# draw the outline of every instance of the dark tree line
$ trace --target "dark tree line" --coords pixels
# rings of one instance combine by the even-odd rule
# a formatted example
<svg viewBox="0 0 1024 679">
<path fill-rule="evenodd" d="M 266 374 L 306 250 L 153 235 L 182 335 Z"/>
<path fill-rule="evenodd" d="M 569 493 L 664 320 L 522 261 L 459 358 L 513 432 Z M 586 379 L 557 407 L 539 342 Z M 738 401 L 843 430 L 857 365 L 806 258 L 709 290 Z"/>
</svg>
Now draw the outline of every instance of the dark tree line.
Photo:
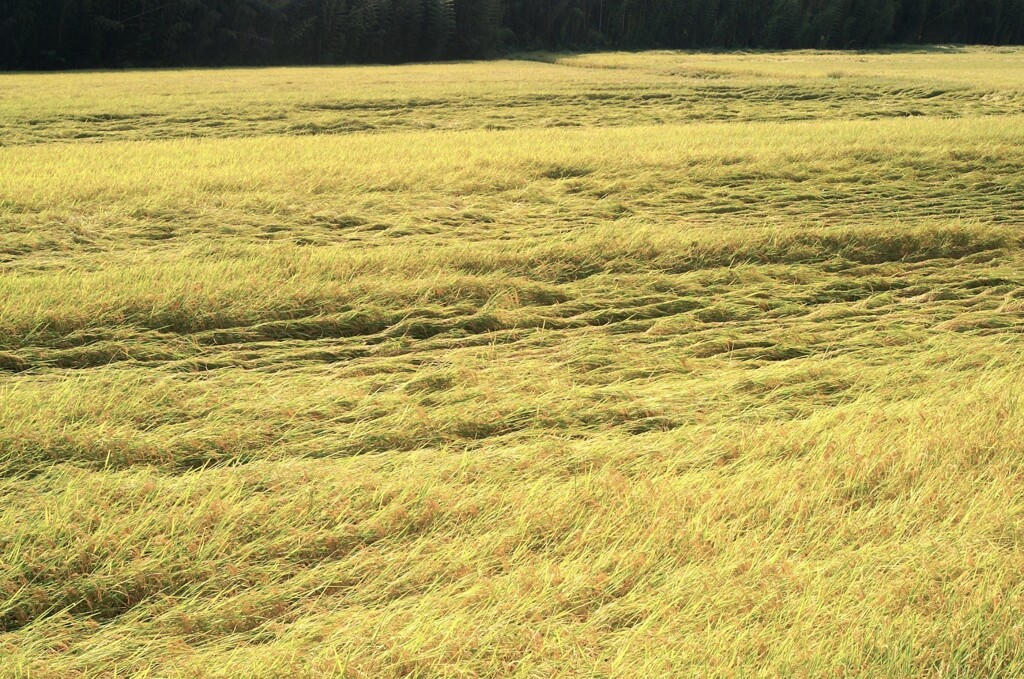
<svg viewBox="0 0 1024 679">
<path fill-rule="evenodd" d="M 0 69 L 30 69 L 144 66 L 390 62 L 490 56 L 504 49 L 666 48 L 773 48 L 800 47 L 854 48 L 896 43 L 948 43 L 1019 44 L 1024 42 L 1024 0 L 0 0 Z"/>
</svg>

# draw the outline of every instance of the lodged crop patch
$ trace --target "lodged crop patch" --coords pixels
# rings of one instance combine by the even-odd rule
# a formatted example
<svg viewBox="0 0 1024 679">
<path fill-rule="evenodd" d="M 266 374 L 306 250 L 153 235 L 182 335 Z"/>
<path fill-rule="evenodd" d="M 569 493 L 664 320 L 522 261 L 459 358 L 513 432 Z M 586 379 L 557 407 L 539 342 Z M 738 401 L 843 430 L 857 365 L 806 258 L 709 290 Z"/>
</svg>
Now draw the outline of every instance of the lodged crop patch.
<svg viewBox="0 0 1024 679">
<path fill-rule="evenodd" d="M 1024 50 L 944 48 L 921 52 L 537 55 L 499 62 L 389 67 L 0 75 L 0 675 L 29 677 L 166 676 L 1011 676 L 1024 672 L 1024 401 Z"/>
</svg>

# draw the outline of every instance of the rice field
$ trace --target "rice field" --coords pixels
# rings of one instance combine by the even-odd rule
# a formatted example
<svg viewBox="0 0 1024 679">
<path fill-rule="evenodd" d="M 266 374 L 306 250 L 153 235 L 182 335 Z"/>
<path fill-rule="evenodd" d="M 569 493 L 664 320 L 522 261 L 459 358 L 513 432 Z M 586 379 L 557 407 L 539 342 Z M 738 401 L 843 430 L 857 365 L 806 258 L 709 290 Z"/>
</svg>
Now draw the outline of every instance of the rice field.
<svg viewBox="0 0 1024 679">
<path fill-rule="evenodd" d="M 0 677 L 286 677 L 1021 676 L 1024 659 L 1024 48 L 937 48 L 880 52 L 524 54 L 504 61 L 402 66 L 0 75 Z"/>
</svg>

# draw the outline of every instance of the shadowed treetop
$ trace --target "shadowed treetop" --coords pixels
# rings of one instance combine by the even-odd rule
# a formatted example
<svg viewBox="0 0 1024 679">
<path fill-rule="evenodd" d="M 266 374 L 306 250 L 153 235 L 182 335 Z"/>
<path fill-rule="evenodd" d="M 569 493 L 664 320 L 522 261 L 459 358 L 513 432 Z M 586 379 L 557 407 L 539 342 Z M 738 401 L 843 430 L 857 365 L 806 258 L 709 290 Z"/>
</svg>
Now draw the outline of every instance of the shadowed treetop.
<svg viewBox="0 0 1024 679">
<path fill-rule="evenodd" d="M 1024 0 L 0 0 L 0 69 L 28 70 L 107 67 L 359 63 L 385 63 L 489 56 L 504 50 L 616 48 L 854 48 L 893 44 L 957 43 L 1008 44 L 1024 42 Z"/>
</svg>

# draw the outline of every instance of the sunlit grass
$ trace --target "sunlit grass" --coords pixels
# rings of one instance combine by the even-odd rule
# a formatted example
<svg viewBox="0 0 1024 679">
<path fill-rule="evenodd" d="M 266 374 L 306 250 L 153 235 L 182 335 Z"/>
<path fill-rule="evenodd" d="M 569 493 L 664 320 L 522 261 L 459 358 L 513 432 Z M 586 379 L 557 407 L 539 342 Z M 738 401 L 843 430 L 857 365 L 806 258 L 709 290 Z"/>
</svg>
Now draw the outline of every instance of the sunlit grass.
<svg viewBox="0 0 1024 679">
<path fill-rule="evenodd" d="M 1024 495 L 1024 342 L 1024 74 L 1022 50 L 938 48 L 921 52 L 868 53 L 531 55 L 508 62 L 377 68 L 229 70 L 0 76 L 0 597 L 0 675 L 69 676 L 1013 676 L 1024 673 Z"/>
<path fill-rule="evenodd" d="M 529 54 L 517 60 L 395 67 L 295 68 L 96 73 L 0 75 L 0 145 L 68 141 L 148 140 L 187 137 L 229 137 L 273 134 L 304 135 L 422 130 L 600 127 L 715 121 L 850 119 L 919 116 L 955 117 L 1020 113 L 1024 100 L 1020 74 L 1024 67 L 1024 51 L 1016 48 L 938 48 L 925 52 L 867 53 L 812 52 L 713 55 L 661 52 L 566 55 Z"/>
</svg>

